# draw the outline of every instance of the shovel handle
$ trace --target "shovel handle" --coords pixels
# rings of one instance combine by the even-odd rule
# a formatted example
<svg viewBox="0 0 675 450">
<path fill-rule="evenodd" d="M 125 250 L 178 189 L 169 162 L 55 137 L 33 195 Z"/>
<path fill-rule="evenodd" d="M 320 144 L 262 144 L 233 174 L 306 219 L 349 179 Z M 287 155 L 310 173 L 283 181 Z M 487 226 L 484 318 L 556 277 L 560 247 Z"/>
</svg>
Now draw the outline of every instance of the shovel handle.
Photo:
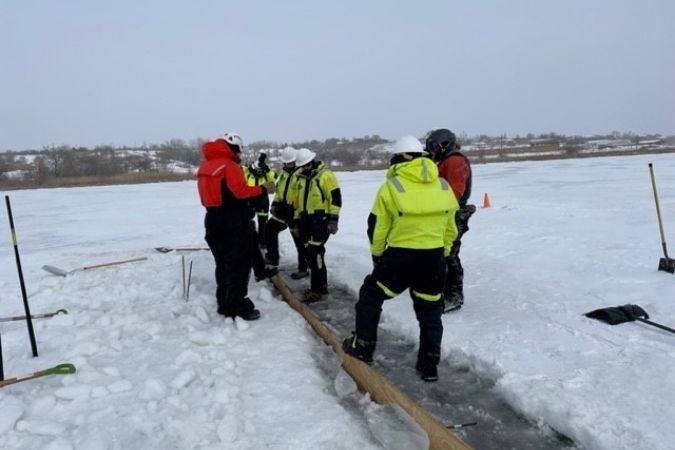
<svg viewBox="0 0 675 450">
<path fill-rule="evenodd" d="M 663 227 L 658 196 L 655 179 L 653 168 L 653 164 L 649 162 L 649 167 L 654 196 L 660 233 L 662 246 L 663 248 L 665 258 L 668 259 L 667 246 L 666 246 L 664 229 Z"/>
<path fill-rule="evenodd" d="M 656 323 L 649 320 L 638 317 L 635 317 L 637 321 L 645 323 L 672 333 L 675 333 L 675 329 Z"/>
</svg>

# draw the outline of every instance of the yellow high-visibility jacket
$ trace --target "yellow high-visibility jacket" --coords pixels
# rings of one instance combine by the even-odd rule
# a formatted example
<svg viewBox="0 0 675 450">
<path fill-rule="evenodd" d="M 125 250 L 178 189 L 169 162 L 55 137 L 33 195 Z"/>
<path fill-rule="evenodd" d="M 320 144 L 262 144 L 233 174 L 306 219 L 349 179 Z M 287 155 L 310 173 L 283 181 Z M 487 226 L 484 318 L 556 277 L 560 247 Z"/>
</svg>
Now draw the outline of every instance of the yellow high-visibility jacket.
<svg viewBox="0 0 675 450">
<path fill-rule="evenodd" d="M 443 247 L 446 257 L 449 253 L 451 246 L 457 235 L 457 229 L 455 221 L 455 214 L 459 207 L 452 190 L 446 181 L 438 176 L 438 170 L 431 158 L 419 157 L 411 160 L 392 165 L 387 172 L 387 180 L 378 190 L 368 221 L 368 234 L 371 252 L 375 256 L 380 256 L 389 247 L 416 249 L 431 249 Z"/>
<path fill-rule="evenodd" d="M 261 176 L 260 176 L 253 172 L 248 165 L 243 167 L 246 182 L 248 186 L 255 186 L 262 185 L 270 181 L 275 181 L 276 175 L 273 170 L 269 169 Z"/>
<path fill-rule="evenodd" d="M 273 201 L 284 204 L 292 204 L 296 196 L 297 186 L 297 179 L 300 168 L 294 168 L 290 173 L 282 168 L 276 178 L 276 189 Z"/>
<path fill-rule="evenodd" d="M 332 171 L 326 168 L 323 162 L 319 162 L 316 168 L 307 175 L 298 171 L 294 204 L 296 219 L 304 214 L 311 215 L 317 213 L 321 213 L 338 216 L 342 205 L 341 193 L 337 179 Z"/>
</svg>

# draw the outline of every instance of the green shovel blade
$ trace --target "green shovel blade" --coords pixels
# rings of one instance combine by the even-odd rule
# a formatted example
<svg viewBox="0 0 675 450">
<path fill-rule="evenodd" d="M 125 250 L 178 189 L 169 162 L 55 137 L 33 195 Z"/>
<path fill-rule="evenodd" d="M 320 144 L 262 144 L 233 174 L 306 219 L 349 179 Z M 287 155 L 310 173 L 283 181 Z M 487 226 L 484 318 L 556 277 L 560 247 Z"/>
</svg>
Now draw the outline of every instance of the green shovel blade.
<svg viewBox="0 0 675 450">
<path fill-rule="evenodd" d="M 63 363 L 48 369 L 46 369 L 46 373 L 50 375 L 55 375 L 72 374 L 76 372 L 76 369 L 74 365 L 70 363 Z"/>
</svg>

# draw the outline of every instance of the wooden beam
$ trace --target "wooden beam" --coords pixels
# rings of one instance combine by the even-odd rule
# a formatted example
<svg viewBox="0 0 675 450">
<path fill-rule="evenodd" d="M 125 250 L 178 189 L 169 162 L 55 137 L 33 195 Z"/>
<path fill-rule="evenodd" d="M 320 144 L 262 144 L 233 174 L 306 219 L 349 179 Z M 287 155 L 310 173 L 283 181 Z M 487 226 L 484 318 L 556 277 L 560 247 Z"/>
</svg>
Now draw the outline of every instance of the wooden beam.
<svg viewBox="0 0 675 450">
<path fill-rule="evenodd" d="M 331 331 L 313 312 L 294 295 L 278 274 L 270 279 L 291 307 L 302 315 L 317 334 L 340 356 L 343 367 L 355 381 L 360 390 L 368 393 L 375 402 L 385 405 L 392 404 L 397 404 L 411 416 L 427 433 L 431 450 L 471 450 L 471 447 L 451 432 L 424 409 L 393 385 L 370 366 L 359 360 L 348 355 L 342 350 L 341 341 Z"/>
</svg>

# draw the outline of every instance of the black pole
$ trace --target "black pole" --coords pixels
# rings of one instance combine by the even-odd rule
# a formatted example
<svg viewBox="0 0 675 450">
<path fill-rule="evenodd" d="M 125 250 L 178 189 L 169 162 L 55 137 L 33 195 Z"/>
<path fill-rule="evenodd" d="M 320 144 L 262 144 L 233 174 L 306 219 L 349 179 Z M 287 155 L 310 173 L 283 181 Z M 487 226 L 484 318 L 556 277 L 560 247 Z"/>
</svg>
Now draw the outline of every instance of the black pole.
<svg viewBox="0 0 675 450">
<path fill-rule="evenodd" d="M 36 341 L 32 321 L 23 275 L 21 265 L 16 235 L 11 208 L 9 196 L 5 195 L 6 204 L 10 225 L 17 267 L 23 301 L 29 335 L 31 343 L 32 351 L 34 357 L 38 356 Z"/>
<path fill-rule="evenodd" d="M 4 379 L 4 374 L 3 361 L 2 350 L 1 333 L 0 335 L 0 381 L 3 381 Z"/>
</svg>

